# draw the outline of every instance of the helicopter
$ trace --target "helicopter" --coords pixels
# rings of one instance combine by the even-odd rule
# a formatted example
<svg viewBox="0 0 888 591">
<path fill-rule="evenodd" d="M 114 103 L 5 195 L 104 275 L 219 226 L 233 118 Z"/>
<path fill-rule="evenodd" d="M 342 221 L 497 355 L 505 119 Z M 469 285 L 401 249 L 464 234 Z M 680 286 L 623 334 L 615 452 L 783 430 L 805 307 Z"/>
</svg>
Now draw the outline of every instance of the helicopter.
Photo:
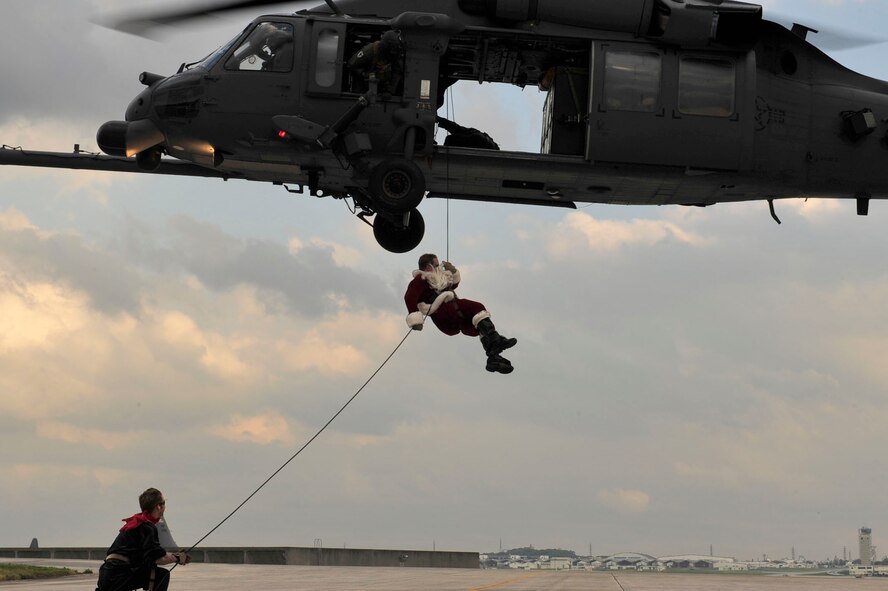
<svg viewBox="0 0 888 591">
<path fill-rule="evenodd" d="M 763 18 L 761 5 L 729 0 L 413 0 L 408 7 L 395 0 L 325 0 L 325 4 L 289 13 L 258 16 L 239 34 L 200 61 L 184 64 L 170 76 L 144 72 L 138 78 L 145 87 L 125 110 L 124 120 L 107 122 L 97 131 L 97 143 L 106 155 L 15 150 L 0 149 L 0 164 L 212 177 L 273 183 L 295 192 L 352 201 L 355 214 L 371 226 L 378 245 L 393 253 L 409 252 L 422 241 L 425 225 L 417 206 L 427 197 L 575 208 L 578 202 L 611 204 L 709 206 L 717 203 L 764 200 L 779 224 L 773 201 L 786 197 L 856 198 L 858 215 L 867 215 L 871 198 L 888 198 L 888 181 L 878 170 L 888 148 L 888 84 L 846 69 L 806 40 L 813 29 L 797 24 L 790 29 Z M 504 151 L 487 134 L 438 116 L 447 89 L 459 80 L 536 87 L 545 92 L 540 153 Z M 145 27 L 277 2 L 247 0 L 217 7 L 131 19 L 119 24 L 123 31 L 141 33 Z M 390 50 L 367 71 L 354 67 L 357 56 L 387 42 Z M 438 127 L 450 133 L 441 145 L 434 141 Z"/>
</svg>

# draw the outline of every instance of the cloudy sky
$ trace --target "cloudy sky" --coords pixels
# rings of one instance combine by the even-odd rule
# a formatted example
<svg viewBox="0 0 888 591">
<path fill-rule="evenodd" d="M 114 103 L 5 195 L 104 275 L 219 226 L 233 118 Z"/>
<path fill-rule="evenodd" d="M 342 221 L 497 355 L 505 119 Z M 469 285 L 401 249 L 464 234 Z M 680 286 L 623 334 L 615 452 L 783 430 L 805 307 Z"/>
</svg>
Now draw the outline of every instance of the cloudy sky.
<svg viewBox="0 0 888 591">
<path fill-rule="evenodd" d="M 870 525 L 876 546 L 888 546 L 888 511 L 882 499 L 888 475 L 881 467 L 888 436 L 888 206 L 874 201 L 869 218 L 857 218 L 852 202 L 778 202 L 783 226 L 773 223 L 763 202 L 698 209 L 588 206 L 575 211 L 455 202 L 450 205 L 449 256 L 463 272 L 461 295 L 486 302 L 501 332 L 519 337 L 512 376 L 488 374 L 479 342 L 430 330 L 412 334 L 395 357 L 323 436 L 207 541 L 204 545 L 310 545 L 487 551 L 529 545 L 595 552 L 709 553 L 745 558 L 799 553 L 815 559 L 856 551 L 856 528 Z M 0 546 L 26 546 L 35 535 L 43 546 L 107 545 L 144 488 L 155 485 L 169 496 L 167 517 L 180 545 L 196 542 L 311 436 L 349 398 L 406 333 L 402 295 L 419 252 L 447 250 L 445 203 L 431 200 L 421 206 L 429 230 L 417 251 L 403 255 L 386 254 L 342 203 L 288 194 L 279 187 L 242 182 L 2 167 L 0 182 Z M 143 70 L 169 74 L 183 61 L 195 61 L 237 33 L 252 15 L 241 14 L 170 34 L 159 44 L 92 25 L 94 18 L 138 3 L 120 0 L 5 0 L 1 8 L 0 143 L 34 149 L 95 148 L 95 131 L 104 120 L 120 119 Z M 542 97 L 535 89 L 513 90 L 499 106 L 471 85 L 454 95 L 455 118 L 487 130 L 506 148 L 536 150 Z M 801 21 L 874 35 L 886 30 L 888 8 L 882 0 L 770 0 L 765 7 Z M 886 44 L 832 53 L 841 63 L 887 80 Z"/>
</svg>

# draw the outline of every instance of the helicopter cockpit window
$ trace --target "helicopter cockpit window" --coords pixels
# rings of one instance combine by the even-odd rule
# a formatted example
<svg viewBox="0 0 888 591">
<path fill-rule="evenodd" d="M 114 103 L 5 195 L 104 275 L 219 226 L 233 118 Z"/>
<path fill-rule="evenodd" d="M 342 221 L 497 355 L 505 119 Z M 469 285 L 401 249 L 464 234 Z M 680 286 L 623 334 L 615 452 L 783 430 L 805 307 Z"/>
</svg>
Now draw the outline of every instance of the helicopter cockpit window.
<svg viewBox="0 0 888 591">
<path fill-rule="evenodd" d="M 732 61 L 724 59 L 685 57 L 680 60 L 679 75 L 679 92 L 678 103 L 679 111 L 684 114 L 723 117 L 730 117 L 735 111 L 735 67 Z"/>
<path fill-rule="evenodd" d="M 657 109 L 659 102 L 662 61 L 660 54 L 652 52 L 643 52 L 608 50 L 605 55 L 604 103 L 607 110 L 615 110 L 645 112 L 653 112 Z"/>
<path fill-rule="evenodd" d="M 292 70 L 294 49 L 293 28 L 289 23 L 273 22 L 263 22 L 258 25 L 241 45 L 234 52 L 225 63 L 225 70 L 280 72 L 288 72 Z"/>
<path fill-rule="evenodd" d="M 202 67 L 207 70 L 211 70 L 219 61 L 232 47 L 240 36 L 238 35 L 223 46 L 218 48 L 200 61 L 186 65 L 186 69 L 190 69 L 198 67 Z"/>
</svg>

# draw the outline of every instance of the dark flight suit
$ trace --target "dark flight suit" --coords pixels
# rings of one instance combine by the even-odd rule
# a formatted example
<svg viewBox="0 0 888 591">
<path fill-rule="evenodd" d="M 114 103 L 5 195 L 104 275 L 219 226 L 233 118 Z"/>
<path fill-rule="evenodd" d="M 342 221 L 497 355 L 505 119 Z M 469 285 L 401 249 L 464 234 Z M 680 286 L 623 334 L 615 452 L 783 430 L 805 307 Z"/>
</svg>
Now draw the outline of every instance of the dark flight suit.
<svg viewBox="0 0 888 591">
<path fill-rule="evenodd" d="M 97 591 L 131 591 L 137 589 L 148 589 L 152 572 L 154 573 L 153 591 L 167 591 L 170 576 L 168 570 L 156 565 L 155 561 L 165 555 L 166 551 L 160 544 L 156 526 L 150 523 L 141 523 L 135 528 L 120 532 L 107 552 L 109 556 L 117 556 L 107 559 L 100 568 L 97 586 Z"/>
</svg>

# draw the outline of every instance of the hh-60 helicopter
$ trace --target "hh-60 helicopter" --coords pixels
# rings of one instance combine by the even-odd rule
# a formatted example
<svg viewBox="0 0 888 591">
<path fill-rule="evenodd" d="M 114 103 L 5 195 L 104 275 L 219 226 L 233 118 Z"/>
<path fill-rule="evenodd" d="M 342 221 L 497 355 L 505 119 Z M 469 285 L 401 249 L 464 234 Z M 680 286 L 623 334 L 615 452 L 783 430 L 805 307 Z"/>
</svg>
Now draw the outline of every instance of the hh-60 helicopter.
<svg viewBox="0 0 888 591">
<path fill-rule="evenodd" d="M 421 241 L 425 226 L 417 208 L 424 196 L 569 207 L 578 202 L 705 206 L 721 202 L 767 200 L 774 219 L 773 199 L 814 196 L 857 199 L 858 214 L 866 215 L 870 198 L 888 198 L 888 182 L 879 165 L 888 155 L 888 84 L 847 70 L 805 40 L 810 29 L 796 24 L 791 30 L 763 19 L 760 5 L 722 0 L 411 0 L 408 11 L 399 0 L 324 0 L 327 4 L 293 13 L 258 17 L 237 37 L 199 62 L 184 65 L 171 77 L 144 72 L 139 79 L 146 87 L 126 109 L 125 121 L 109 121 L 98 130 L 97 143 L 109 156 L 0 150 L 0 164 L 131 171 L 253 180 L 308 188 L 313 195 L 353 200 L 359 218 L 371 217 L 376 241 L 392 252 L 408 252 Z M 485 135 L 436 117 L 446 89 L 458 80 L 537 86 L 546 92 L 541 151 L 537 154 L 501 151 Z M 354 56 L 394 30 L 398 45 L 382 65 L 399 73 L 388 80 L 348 67 Z M 151 22 L 166 22 L 208 13 L 210 9 L 147 19 Z M 266 1 L 248 0 L 220 7 L 224 10 L 270 4 Z M 452 133 L 442 146 L 434 141 L 438 124 Z"/>
</svg>

